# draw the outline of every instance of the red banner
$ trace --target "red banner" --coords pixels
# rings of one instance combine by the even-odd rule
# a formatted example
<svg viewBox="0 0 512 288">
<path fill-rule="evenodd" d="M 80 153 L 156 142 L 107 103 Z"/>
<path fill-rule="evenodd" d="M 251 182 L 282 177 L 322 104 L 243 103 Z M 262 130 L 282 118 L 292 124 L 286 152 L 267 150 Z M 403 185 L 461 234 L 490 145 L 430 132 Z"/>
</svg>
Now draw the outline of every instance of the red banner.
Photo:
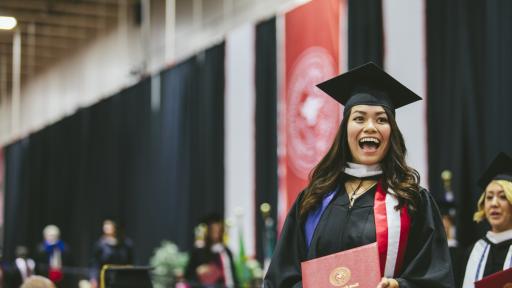
<svg viewBox="0 0 512 288">
<path fill-rule="evenodd" d="M 285 53 L 285 86 L 280 96 L 279 127 L 279 227 L 282 227 L 284 217 L 298 195 L 306 186 L 308 182 L 308 174 L 325 154 L 331 145 L 341 120 L 340 105 L 331 98 L 319 90 L 315 85 L 338 74 L 339 70 L 340 40 L 340 0 L 314 0 L 289 12 L 285 16 L 285 40 L 284 45 Z"/>
</svg>

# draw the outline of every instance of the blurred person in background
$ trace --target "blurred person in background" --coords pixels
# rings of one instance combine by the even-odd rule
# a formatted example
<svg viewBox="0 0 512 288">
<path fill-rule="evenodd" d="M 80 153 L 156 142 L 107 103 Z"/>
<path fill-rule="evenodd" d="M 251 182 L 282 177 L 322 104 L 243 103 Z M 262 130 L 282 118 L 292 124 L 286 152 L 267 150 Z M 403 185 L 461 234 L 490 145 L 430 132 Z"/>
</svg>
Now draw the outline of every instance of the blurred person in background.
<svg viewBox="0 0 512 288">
<path fill-rule="evenodd" d="M 192 287 L 237 287 L 238 283 L 236 277 L 235 267 L 231 250 L 224 244 L 224 219 L 218 214 L 211 214 L 203 221 L 207 224 L 205 242 L 196 247 L 191 251 L 189 261 L 186 268 L 185 277 Z"/>
<path fill-rule="evenodd" d="M 32 259 L 28 257 L 29 252 L 26 246 L 18 246 L 15 251 L 16 255 L 15 264 L 22 283 L 26 281 L 29 277 L 35 274 L 35 261 Z"/>
<path fill-rule="evenodd" d="M 60 229 L 55 225 L 47 225 L 43 230 L 43 242 L 38 245 L 37 250 L 36 265 L 37 273 L 41 275 L 47 275 L 51 281 L 57 284 L 62 282 L 64 278 L 64 274 L 63 269 L 64 265 L 69 265 L 70 253 L 69 247 L 67 245 L 64 241 L 60 239 Z"/>
<path fill-rule="evenodd" d="M 124 265 L 133 265 L 133 242 L 128 238 L 124 237 L 119 231 L 116 222 L 110 219 L 103 220 L 102 232 L 101 236 L 94 245 L 90 271 L 90 281 L 93 287 L 97 287 L 99 282 L 99 277 L 101 269 L 105 264 Z"/>
<path fill-rule="evenodd" d="M 5 265 L 4 270 L 5 283 L 6 287 L 18 287 L 30 276 L 35 274 L 35 261 L 28 257 L 28 249 L 24 246 L 17 246 L 15 252 L 16 258 L 14 263 Z"/>
<path fill-rule="evenodd" d="M 490 229 L 484 237 L 476 242 L 473 247 L 466 266 L 463 285 L 464 288 L 471 288 L 475 287 L 474 282 L 495 273 L 512 267 L 512 159 L 504 153 L 497 154 L 497 156 L 482 175 L 478 183 L 484 190 L 477 203 L 477 210 L 474 216 L 474 221 L 479 222 L 486 220 L 490 225 Z"/>
</svg>

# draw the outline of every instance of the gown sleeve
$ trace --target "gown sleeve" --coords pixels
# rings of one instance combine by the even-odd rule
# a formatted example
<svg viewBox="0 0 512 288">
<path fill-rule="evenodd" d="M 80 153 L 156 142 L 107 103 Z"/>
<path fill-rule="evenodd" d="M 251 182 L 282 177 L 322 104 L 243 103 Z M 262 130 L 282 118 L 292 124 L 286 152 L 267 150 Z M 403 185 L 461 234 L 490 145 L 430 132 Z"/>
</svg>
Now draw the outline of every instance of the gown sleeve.
<svg viewBox="0 0 512 288">
<path fill-rule="evenodd" d="M 400 288 L 450 288 L 455 287 L 452 266 L 444 228 L 439 211 L 430 193 L 423 188 L 420 192 L 421 199 L 420 204 L 416 212 L 412 216 L 412 223 L 402 272 L 397 279 Z"/>
<path fill-rule="evenodd" d="M 277 243 L 272 257 L 270 265 L 264 280 L 263 287 L 268 288 L 279 288 L 302 287 L 302 283 L 301 268 L 300 263 L 306 259 L 306 250 L 305 239 L 302 226 L 299 215 L 299 204 L 304 192 L 298 197 L 287 216 L 281 232 L 280 238 Z"/>
</svg>

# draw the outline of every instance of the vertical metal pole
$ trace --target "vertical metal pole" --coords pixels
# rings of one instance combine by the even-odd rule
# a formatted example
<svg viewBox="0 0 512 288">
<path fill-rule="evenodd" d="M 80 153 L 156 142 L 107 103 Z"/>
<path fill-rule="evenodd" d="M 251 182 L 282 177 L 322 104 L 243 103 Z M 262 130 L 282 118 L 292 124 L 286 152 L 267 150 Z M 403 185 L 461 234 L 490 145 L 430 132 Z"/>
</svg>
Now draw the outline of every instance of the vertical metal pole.
<svg viewBox="0 0 512 288">
<path fill-rule="evenodd" d="M 150 49 L 151 37 L 150 32 L 151 18 L 150 20 L 151 14 L 151 9 L 150 0 L 142 0 L 141 4 L 142 6 L 142 27 L 141 27 L 143 46 L 143 58 L 144 56 L 143 63 L 142 71 L 145 75 L 148 71 L 149 64 L 150 58 Z"/>
<path fill-rule="evenodd" d="M 223 23 L 225 27 L 230 27 L 230 23 L 232 20 L 234 13 L 234 4 L 233 0 L 224 0 L 223 3 L 223 12 L 224 16 Z"/>
<path fill-rule="evenodd" d="M 21 36 L 20 29 L 16 29 L 13 38 L 12 68 L 12 90 L 11 113 L 11 135 L 18 135 L 20 126 L 20 83 L 21 61 Z"/>
<path fill-rule="evenodd" d="M 202 12 L 203 8 L 202 7 L 202 0 L 193 0 L 193 24 L 195 29 L 201 29 L 202 25 L 202 16 L 203 18 Z"/>
<path fill-rule="evenodd" d="M 0 105 L 4 106 L 7 105 L 7 97 L 8 99 L 7 90 L 7 86 L 8 84 L 7 79 L 8 65 L 7 60 L 7 56 L 3 53 L 0 60 L 0 85 L 1 89 L 0 94 Z"/>
<path fill-rule="evenodd" d="M 176 0 L 166 0 L 165 7 L 165 61 L 168 65 L 170 62 L 174 60 L 175 52 L 175 36 L 176 14 Z"/>
<path fill-rule="evenodd" d="M 36 43 L 36 26 L 34 22 L 31 22 L 28 26 L 27 30 L 28 34 L 27 44 L 28 48 L 27 58 L 27 65 L 28 71 L 27 71 L 29 76 L 33 76 L 35 72 L 35 64 L 36 54 L 35 56 L 36 50 L 35 51 Z"/>
</svg>

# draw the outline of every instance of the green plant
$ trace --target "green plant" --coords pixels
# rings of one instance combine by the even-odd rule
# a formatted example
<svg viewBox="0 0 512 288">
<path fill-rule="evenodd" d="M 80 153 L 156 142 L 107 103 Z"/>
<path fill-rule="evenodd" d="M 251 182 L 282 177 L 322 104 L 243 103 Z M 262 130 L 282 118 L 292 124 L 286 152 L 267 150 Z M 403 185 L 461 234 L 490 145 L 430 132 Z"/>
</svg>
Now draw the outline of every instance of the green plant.
<svg viewBox="0 0 512 288">
<path fill-rule="evenodd" d="M 150 265 L 154 268 L 152 274 L 154 288 L 167 288 L 178 279 L 183 277 L 184 271 L 188 261 L 188 254 L 184 252 L 180 252 L 177 245 L 170 241 L 164 240 L 159 247 L 156 248 L 153 255 L 150 260 Z"/>
</svg>

